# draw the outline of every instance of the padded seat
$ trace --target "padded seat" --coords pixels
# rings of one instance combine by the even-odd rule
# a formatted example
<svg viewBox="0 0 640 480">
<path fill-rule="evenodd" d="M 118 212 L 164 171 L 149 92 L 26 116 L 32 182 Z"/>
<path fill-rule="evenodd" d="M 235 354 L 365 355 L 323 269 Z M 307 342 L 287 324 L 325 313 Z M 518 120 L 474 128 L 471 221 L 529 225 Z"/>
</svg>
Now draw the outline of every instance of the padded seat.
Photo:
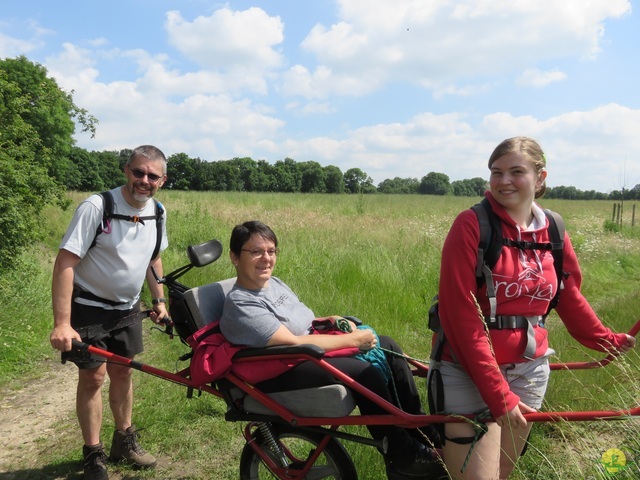
<svg viewBox="0 0 640 480">
<path fill-rule="evenodd" d="M 198 330 L 199 329 L 221 318 L 225 299 L 227 295 L 236 282 L 236 278 L 234 277 L 187 290 L 184 294 L 185 301 Z"/>
<path fill-rule="evenodd" d="M 348 388 L 340 384 L 312 388 L 272 393 L 268 395 L 296 415 L 314 417 L 328 417 L 332 418 L 346 416 L 354 410 L 356 405 L 353 395 Z M 215 321 L 221 317 L 225 298 L 236 282 L 236 278 L 231 278 L 190 289 L 184 293 L 185 301 L 198 329 Z M 250 396 L 244 396 L 243 409 L 249 413 L 271 415 L 275 413 Z M 232 396 L 241 396 L 245 393 L 238 389 L 234 389 Z"/>
<path fill-rule="evenodd" d="M 311 417 L 341 417 L 349 415 L 355 408 L 355 401 L 350 391 L 344 386 L 340 384 L 312 388 L 272 393 L 268 396 L 287 408 L 295 415 Z M 259 414 L 274 415 L 272 411 L 252 397 L 248 396 L 244 400 L 243 407 L 247 412 Z"/>
</svg>

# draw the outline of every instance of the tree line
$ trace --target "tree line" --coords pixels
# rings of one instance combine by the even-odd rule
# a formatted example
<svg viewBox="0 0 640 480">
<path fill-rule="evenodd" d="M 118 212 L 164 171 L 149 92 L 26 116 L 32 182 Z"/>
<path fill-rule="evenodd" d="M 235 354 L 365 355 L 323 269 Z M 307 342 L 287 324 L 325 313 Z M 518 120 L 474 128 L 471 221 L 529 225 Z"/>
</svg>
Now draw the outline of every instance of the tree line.
<svg viewBox="0 0 640 480">
<path fill-rule="evenodd" d="M 400 178 L 386 179 L 375 186 L 370 176 L 359 168 L 350 168 L 344 173 L 335 165 L 323 166 L 315 161 L 297 162 L 289 157 L 271 164 L 264 160 L 255 160 L 249 157 L 210 161 L 190 157 L 185 153 L 169 155 L 167 165 L 167 180 L 163 188 L 178 190 L 207 191 L 227 191 L 350 194 L 424 194 L 428 195 L 481 196 L 488 187 L 487 180 L 479 177 L 453 181 L 444 173 L 431 172 L 420 178 Z M 131 150 L 92 152 L 73 146 L 69 156 L 70 162 L 64 170 L 64 178 L 58 177 L 68 189 L 90 191 L 112 188 L 122 183 L 122 170 Z M 631 200 L 640 198 L 640 183 L 633 188 L 604 193 L 593 190 L 584 191 L 571 186 L 548 187 L 545 198 L 580 200 Z"/>
<path fill-rule="evenodd" d="M 37 220 L 45 205 L 58 205 L 66 209 L 70 202 L 66 195 L 66 190 L 101 191 L 117 187 L 123 183 L 123 166 L 132 150 L 108 151 L 89 151 L 77 146 L 73 136 L 78 127 L 94 136 L 99 121 L 88 112 L 74 104 L 72 93 L 63 91 L 43 66 L 22 57 L 0 60 L 0 271 L 13 266 L 23 248 L 38 238 Z M 399 177 L 384 180 L 376 186 L 370 176 L 359 168 L 350 168 L 344 173 L 335 165 L 324 166 L 314 161 L 298 161 L 288 158 L 271 163 L 246 157 L 212 161 L 189 157 L 185 152 L 168 156 L 167 182 L 163 188 L 196 191 L 227 191 L 350 194 L 409 194 L 479 196 L 487 189 L 487 180 L 480 178 L 452 181 L 445 173 L 431 172 L 420 179 Z M 612 192 L 608 194 L 591 191 L 584 192 L 572 187 L 548 188 L 547 197 L 573 199 L 640 199 L 640 184 L 631 189 Z"/>
</svg>

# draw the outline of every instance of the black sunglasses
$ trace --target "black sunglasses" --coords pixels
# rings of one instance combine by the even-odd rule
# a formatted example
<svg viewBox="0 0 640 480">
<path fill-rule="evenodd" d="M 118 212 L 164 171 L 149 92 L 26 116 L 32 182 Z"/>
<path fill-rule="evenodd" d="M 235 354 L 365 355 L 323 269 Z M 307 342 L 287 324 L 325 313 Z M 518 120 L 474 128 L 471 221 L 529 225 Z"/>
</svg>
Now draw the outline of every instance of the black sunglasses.
<svg viewBox="0 0 640 480">
<path fill-rule="evenodd" d="M 139 169 L 130 168 L 131 173 L 132 173 L 135 178 L 140 179 L 144 178 L 146 176 L 149 182 L 154 183 L 156 183 L 161 177 L 161 176 L 154 174 L 145 172 Z"/>
</svg>

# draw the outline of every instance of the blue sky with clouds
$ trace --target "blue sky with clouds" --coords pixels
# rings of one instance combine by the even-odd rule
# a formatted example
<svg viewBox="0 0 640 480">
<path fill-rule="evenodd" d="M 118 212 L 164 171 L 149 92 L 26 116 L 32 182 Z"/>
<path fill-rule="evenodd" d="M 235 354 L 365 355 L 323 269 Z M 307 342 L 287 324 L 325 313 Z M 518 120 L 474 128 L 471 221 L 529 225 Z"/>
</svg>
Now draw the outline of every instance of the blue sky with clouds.
<svg viewBox="0 0 640 480">
<path fill-rule="evenodd" d="M 583 190 L 609 191 L 640 184 L 639 2 L 626 0 L 459 0 L 279 0 L 218 2 L 203 0 L 112 0 L 108 2 L 31 0 L 3 0 L 0 4 L 0 58 L 22 55 L 45 66 L 63 89 L 73 92 L 74 102 L 100 120 L 95 139 L 78 132 L 77 145 L 90 150 L 118 150 L 146 143 L 156 144 L 168 155 L 181 152 L 210 161 L 246 156 L 274 163 L 288 157 L 300 162 L 311 160 L 345 170 L 356 166 L 370 175 L 376 184 L 389 177 L 420 178 L 433 171 L 447 174 L 451 180 L 488 176 L 486 162 L 495 145 L 509 136 L 528 135 L 538 139 L 547 153 L 550 186 L 571 185 Z"/>
</svg>

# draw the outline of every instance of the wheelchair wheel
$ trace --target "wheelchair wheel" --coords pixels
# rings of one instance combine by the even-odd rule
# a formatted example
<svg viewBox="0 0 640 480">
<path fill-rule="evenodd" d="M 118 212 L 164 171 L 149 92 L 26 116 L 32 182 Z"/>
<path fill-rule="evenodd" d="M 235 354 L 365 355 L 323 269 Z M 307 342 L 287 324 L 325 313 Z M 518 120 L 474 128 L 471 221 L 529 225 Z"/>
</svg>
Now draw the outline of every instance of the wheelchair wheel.
<svg viewBox="0 0 640 480">
<path fill-rule="evenodd" d="M 285 467 L 284 462 L 288 465 L 290 469 L 302 468 L 324 437 L 322 434 L 306 431 L 284 424 L 268 425 L 268 430 L 258 429 L 254 432 L 254 440 L 267 455 L 278 465 Z M 305 479 L 310 480 L 330 479 L 357 480 L 357 474 L 351 458 L 342 445 L 337 439 L 331 438 L 323 451 L 311 468 Z M 261 460 L 250 445 L 246 444 L 243 449 L 240 461 L 240 480 L 251 480 L 281 478 L 289 478 L 283 476 L 279 477 L 270 470 Z M 272 436 L 279 450 L 272 448 L 269 436 Z"/>
</svg>

